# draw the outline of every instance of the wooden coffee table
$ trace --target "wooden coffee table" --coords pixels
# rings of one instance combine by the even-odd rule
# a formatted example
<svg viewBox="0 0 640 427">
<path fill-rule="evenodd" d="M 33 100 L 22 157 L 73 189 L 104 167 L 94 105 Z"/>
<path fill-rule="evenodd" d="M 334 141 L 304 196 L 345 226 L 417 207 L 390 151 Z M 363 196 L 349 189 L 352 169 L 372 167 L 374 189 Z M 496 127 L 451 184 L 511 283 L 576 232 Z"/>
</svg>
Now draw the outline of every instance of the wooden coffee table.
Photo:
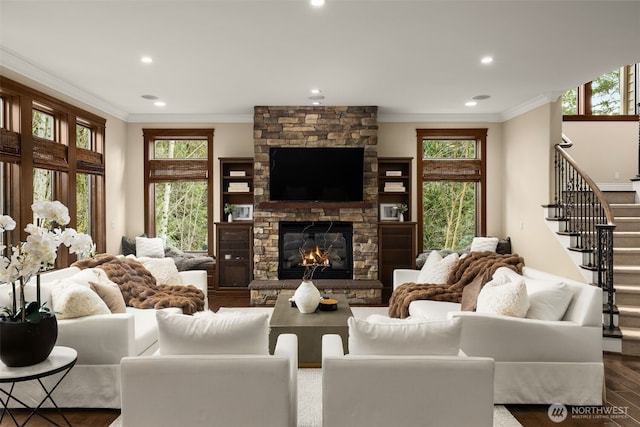
<svg viewBox="0 0 640 427">
<path fill-rule="evenodd" d="M 322 359 L 322 335 L 327 334 L 339 334 L 342 338 L 344 348 L 348 350 L 348 332 L 347 319 L 353 315 L 349 306 L 345 295 L 339 294 L 333 294 L 329 296 L 338 301 L 338 309 L 334 311 L 317 311 L 313 313 L 303 314 L 296 308 L 291 306 L 289 300 L 290 296 L 282 295 L 278 296 L 270 321 L 270 333 L 269 340 L 270 352 L 273 353 L 277 338 L 280 334 L 289 333 L 297 334 L 298 340 L 298 361 L 299 367 L 320 367 Z"/>
</svg>

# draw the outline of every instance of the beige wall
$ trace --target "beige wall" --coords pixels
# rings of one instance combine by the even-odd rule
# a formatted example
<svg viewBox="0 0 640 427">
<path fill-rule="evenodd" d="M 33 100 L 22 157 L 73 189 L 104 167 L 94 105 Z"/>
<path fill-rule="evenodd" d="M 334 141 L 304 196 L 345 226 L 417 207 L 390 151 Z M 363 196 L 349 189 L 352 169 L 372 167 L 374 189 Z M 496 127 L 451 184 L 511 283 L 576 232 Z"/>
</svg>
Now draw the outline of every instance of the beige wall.
<svg viewBox="0 0 640 427">
<path fill-rule="evenodd" d="M 413 180 L 412 184 L 413 192 L 411 218 L 417 218 L 418 205 L 417 176 L 417 140 L 416 129 L 443 128 L 487 128 L 487 234 L 500 237 L 504 237 L 502 210 L 503 200 L 502 178 L 503 172 L 503 132 L 501 123 L 379 123 L 378 142 L 378 157 L 412 157 Z"/>
<path fill-rule="evenodd" d="M 527 266 L 579 280 L 583 280 L 578 270 L 545 223 L 542 205 L 550 203 L 551 174 L 553 145 L 560 140 L 561 131 L 560 114 L 560 102 L 542 106 L 505 122 L 504 127 L 504 156 L 505 162 L 503 179 L 504 217 L 504 227 L 505 235 L 511 236 L 514 251 L 523 257 Z"/>
<path fill-rule="evenodd" d="M 127 126 L 126 163 L 126 169 L 125 173 L 128 191 L 124 192 L 124 202 L 127 207 L 127 221 L 124 235 L 131 236 L 139 235 L 144 232 L 144 206 L 143 193 L 144 189 L 143 158 L 143 129 L 148 128 L 214 128 L 214 157 L 213 161 L 214 175 L 214 222 L 219 220 L 219 197 L 217 197 L 219 186 L 219 157 L 253 157 L 253 123 L 131 123 Z"/>
<path fill-rule="evenodd" d="M 574 143 L 573 147 L 567 150 L 581 168 L 598 184 L 629 184 L 629 179 L 635 177 L 638 172 L 638 140 L 639 126 L 638 122 L 563 122 L 562 130 Z"/>
</svg>

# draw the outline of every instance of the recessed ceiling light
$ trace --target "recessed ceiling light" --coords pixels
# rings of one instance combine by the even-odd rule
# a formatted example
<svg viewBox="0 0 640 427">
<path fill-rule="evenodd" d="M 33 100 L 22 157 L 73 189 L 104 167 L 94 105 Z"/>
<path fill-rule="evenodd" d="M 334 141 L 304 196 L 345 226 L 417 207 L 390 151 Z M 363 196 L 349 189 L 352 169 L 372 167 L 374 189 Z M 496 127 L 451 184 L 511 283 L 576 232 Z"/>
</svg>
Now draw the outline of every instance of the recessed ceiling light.
<svg viewBox="0 0 640 427">
<path fill-rule="evenodd" d="M 317 101 L 315 101 L 311 103 L 313 104 L 311 105 L 317 105 L 315 106 L 320 105 L 321 105 L 321 102 Z"/>
<path fill-rule="evenodd" d="M 156 101 L 155 100 L 154 105 L 158 107 L 162 107 L 166 106 L 166 103 L 163 101 Z"/>
<path fill-rule="evenodd" d="M 477 95 L 472 97 L 473 100 L 485 100 L 491 97 L 489 96 L 491 95 Z"/>
<path fill-rule="evenodd" d="M 477 104 L 477 102 L 473 101 L 469 101 L 465 103 L 465 106 L 470 107 L 476 106 Z"/>
<path fill-rule="evenodd" d="M 493 62 L 493 57 L 489 56 L 486 56 L 482 58 L 481 61 L 483 64 L 489 64 Z"/>
<path fill-rule="evenodd" d="M 319 94 L 322 92 L 318 89 L 311 89 L 311 93 L 314 94 Z"/>
<path fill-rule="evenodd" d="M 140 96 L 144 99 L 149 100 L 156 100 L 160 99 L 158 97 L 154 95 L 147 94 Z"/>
<path fill-rule="evenodd" d="M 149 64 L 153 62 L 153 59 L 149 56 L 144 56 L 142 57 L 141 58 L 141 62 L 146 63 L 144 64 Z"/>
<path fill-rule="evenodd" d="M 311 5 L 315 7 L 319 7 L 324 5 L 325 4 L 325 0 L 310 0 Z"/>
</svg>

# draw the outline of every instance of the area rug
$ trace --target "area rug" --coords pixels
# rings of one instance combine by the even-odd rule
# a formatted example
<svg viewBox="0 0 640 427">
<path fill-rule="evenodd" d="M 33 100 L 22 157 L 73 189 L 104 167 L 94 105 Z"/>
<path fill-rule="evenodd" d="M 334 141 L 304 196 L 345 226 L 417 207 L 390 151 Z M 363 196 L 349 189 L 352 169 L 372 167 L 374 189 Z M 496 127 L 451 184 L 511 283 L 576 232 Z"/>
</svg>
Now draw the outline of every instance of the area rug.
<svg viewBox="0 0 640 427">
<path fill-rule="evenodd" d="M 298 369 L 298 427 L 322 427 L 322 369 Z M 504 406 L 500 405 L 494 405 L 494 427 L 523 427 Z M 112 427 L 122 427 L 120 417 L 109 426 Z"/>
</svg>

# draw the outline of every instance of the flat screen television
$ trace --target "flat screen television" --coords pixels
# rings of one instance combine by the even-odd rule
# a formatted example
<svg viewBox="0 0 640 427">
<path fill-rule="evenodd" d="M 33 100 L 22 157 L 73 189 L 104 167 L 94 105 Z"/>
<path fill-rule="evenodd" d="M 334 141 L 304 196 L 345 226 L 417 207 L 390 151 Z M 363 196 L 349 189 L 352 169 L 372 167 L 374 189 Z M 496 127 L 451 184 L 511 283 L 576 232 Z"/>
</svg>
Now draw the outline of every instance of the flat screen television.
<svg viewBox="0 0 640 427">
<path fill-rule="evenodd" d="M 364 169 L 364 147 L 320 147 L 316 148 L 292 147 L 270 147 L 269 157 L 270 173 L 269 188 L 271 201 L 288 201 L 346 202 L 363 201 Z"/>
</svg>

